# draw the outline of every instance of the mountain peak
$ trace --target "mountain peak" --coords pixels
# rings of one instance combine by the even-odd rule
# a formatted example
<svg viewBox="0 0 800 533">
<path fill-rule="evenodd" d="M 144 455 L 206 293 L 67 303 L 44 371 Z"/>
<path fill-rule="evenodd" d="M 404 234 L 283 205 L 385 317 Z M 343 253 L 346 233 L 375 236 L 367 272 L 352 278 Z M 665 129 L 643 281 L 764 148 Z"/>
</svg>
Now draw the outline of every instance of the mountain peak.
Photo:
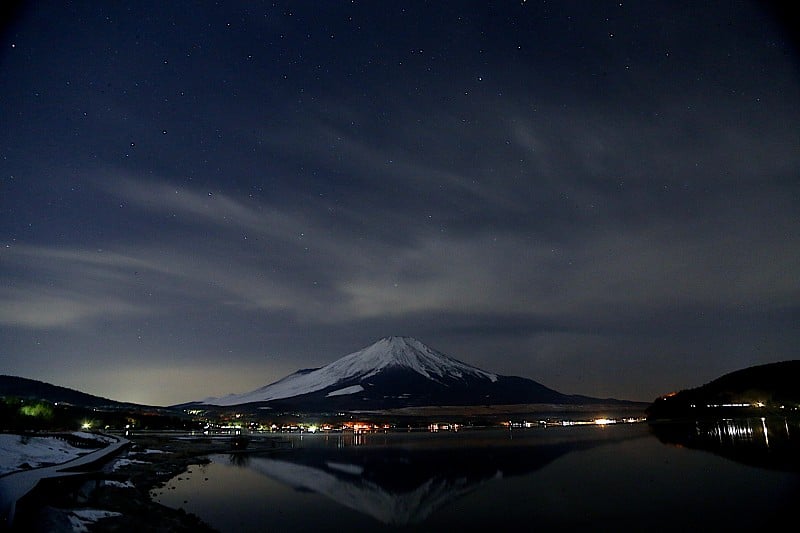
<svg viewBox="0 0 800 533">
<path fill-rule="evenodd" d="M 497 381 L 497 376 L 452 358 L 431 348 L 415 338 L 403 336 L 390 336 L 381 339 L 366 348 L 348 355 L 329 365 L 349 375 L 359 375 L 363 379 L 374 375 L 387 368 L 394 367 L 410 369 L 427 378 L 435 381 L 446 378 L 461 379 L 466 375 Z"/>
<path fill-rule="evenodd" d="M 427 346 L 416 338 L 404 336 L 389 336 L 380 339 L 367 347 L 343 357 L 321 368 L 308 372 L 292 374 L 267 386 L 245 394 L 227 396 L 216 401 L 206 399 L 206 403 L 215 403 L 219 405 L 233 405 L 250 402 L 275 400 L 340 387 L 344 390 L 363 390 L 358 384 L 387 370 L 401 370 L 414 372 L 433 382 L 439 383 L 456 380 L 475 379 L 485 380 L 492 383 L 497 381 L 498 376 L 467 364 L 445 355 Z"/>
<path fill-rule="evenodd" d="M 419 343 L 420 341 L 414 337 L 408 336 L 399 336 L 393 335 L 384 337 L 377 342 L 385 341 L 396 342 L 415 342 Z"/>
<path fill-rule="evenodd" d="M 391 354 L 400 354 L 405 352 L 426 351 L 435 351 L 414 337 L 406 336 L 388 336 L 382 338 L 370 345 L 355 353 L 362 353 L 366 354 L 376 352 Z"/>
<path fill-rule="evenodd" d="M 374 346 L 383 346 L 401 348 L 405 347 L 414 348 L 425 347 L 424 343 L 413 337 L 407 336 L 387 336 L 380 339 L 368 347 L 367 348 Z"/>
</svg>

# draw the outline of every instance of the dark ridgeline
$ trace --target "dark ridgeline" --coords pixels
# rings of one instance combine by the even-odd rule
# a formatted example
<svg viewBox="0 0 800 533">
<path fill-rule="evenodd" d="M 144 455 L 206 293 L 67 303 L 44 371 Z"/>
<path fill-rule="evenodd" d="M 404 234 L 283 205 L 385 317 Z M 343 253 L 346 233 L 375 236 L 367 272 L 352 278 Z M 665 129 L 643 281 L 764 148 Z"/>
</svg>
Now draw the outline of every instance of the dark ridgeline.
<svg viewBox="0 0 800 533">
<path fill-rule="evenodd" d="M 684 390 L 658 398 L 646 411 L 652 433 L 662 442 L 695 449 L 702 449 L 745 464 L 776 470 L 800 472 L 800 381 L 800 360 L 791 360 L 746 368 L 722 376 L 700 387 Z"/>
<path fill-rule="evenodd" d="M 128 406 L 134 406 L 135 404 L 120 402 L 44 382 L 21 377 L 6 375 L 0 375 L 0 397 L 14 397 L 22 399 L 41 400 L 46 400 L 53 403 L 65 403 L 89 407 Z"/>
<path fill-rule="evenodd" d="M 0 430 L 22 432 L 34 430 L 75 430 L 87 424 L 84 429 L 93 429 L 109 427 L 120 429 L 130 425 L 142 429 L 156 429 L 171 428 L 196 429 L 197 424 L 179 410 L 175 409 L 116 401 L 61 386 L 17 376 L 1 375 L 0 380 Z"/>
<path fill-rule="evenodd" d="M 702 386 L 666 395 L 655 400 L 646 410 L 649 420 L 654 421 L 688 418 L 728 416 L 752 416 L 777 415 L 798 416 L 798 408 L 800 404 L 800 360 L 790 360 L 745 368 L 722 376 Z"/>
</svg>

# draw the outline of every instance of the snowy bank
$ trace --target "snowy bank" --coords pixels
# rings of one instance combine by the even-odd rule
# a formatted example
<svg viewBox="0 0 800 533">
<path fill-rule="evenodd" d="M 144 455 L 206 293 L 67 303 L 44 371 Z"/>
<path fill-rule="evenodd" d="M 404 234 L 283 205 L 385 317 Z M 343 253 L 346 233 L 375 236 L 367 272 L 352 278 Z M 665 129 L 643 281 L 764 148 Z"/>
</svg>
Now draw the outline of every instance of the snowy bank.
<svg viewBox="0 0 800 533">
<path fill-rule="evenodd" d="M 13 434 L 0 434 L 0 475 L 25 469 L 64 463 L 87 453 L 86 448 L 76 448 L 65 441 L 54 437 L 31 437 Z"/>
<path fill-rule="evenodd" d="M 121 513 L 103 510 L 85 509 L 80 510 L 73 510 L 69 517 L 74 532 L 89 532 L 88 526 L 104 518 L 121 516 Z"/>
</svg>

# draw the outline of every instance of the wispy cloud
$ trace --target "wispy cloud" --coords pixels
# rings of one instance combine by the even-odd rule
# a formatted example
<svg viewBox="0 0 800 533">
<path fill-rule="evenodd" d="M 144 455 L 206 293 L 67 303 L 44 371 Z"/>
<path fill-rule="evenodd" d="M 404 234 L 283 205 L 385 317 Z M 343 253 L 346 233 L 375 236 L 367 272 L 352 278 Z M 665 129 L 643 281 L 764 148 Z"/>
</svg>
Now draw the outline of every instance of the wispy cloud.
<svg viewBox="0 0 800 533">
<path fill-rule="evenodd" d="M 611 308 L 614 321 L 661 309 L 789 305 L 800 292 L 797 282 L 789 275 L 800 261 L 797 250 L 778 238 L 758 238 L 759 227 L 743 227 L 728 219 L 694 229 L 656 218 L 635 228 L 613 225 L 581 228 L 571 233 L 569 241 L 525 226 L 507 230 L 489 226 L 471 233 L 436 231 L 417 219 L 405 226 L 407 232 L 402 240 L 384 239 L 380 233 L 353 233 L 348 225 L 337 226 L 317 210 L 284 209 L 225 194 L 213 194 L 170 183 L 126 177 L 108 192 L 138 208 L 182 218 L 181 226 L 170 233 L 134 235 L 103 250 L 19 245 L 2 250 L 5 263 L 19 266 L 15 288 L 2 293 L 2 322 L 33 327 L 75 326 L 108 316 L 157 315 L 199 306 L 236 308 L 246 313 L 264 311 L 287 313 L 302 323 L 343 323 L 366 319 L 395 319 L 429 313 L 453 313 L 505 316 L 534 316 L 566 323 L 596 322 Z M 383 223 L 403 228 L 402 218 Z M 784 233 L 797 226 L 787 219 Z"/>
<path fill-rule="evenodd" d="M 101 290 L 90 293 L 78 290 L 71 291 L 63 288 L 48 288 L 40 286 L 30 286 L 23 288 L 0 290 L 0 324 L 35 329 L 70 328 L 80 328 L 87 323 L 109 317 L 131 317 L 147 314 L 147 309 L 106 293 Z"/>
<path fill-rule="evenodd" d="M 177 215 L 190 217 L 190 222 L 253 232 L 277 238 L 287 238 L 294 235 L 303 225 L 299 213 L 289 214 L 251 201 L 237 200 L 224 193 L 212 191 L 201 191 L 163 181 L 146 180 L 117 176 L 103 180 L 101 186 L 109 193 L 135 206 L 164 215 Z"/>
</svg>

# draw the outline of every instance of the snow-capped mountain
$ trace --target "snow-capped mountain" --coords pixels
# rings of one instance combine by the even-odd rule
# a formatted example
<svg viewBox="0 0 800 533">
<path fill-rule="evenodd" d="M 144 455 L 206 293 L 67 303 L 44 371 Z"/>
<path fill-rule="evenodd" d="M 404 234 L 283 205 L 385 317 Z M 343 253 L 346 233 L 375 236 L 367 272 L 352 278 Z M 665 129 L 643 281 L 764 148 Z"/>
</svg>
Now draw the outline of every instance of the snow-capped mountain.
<svg viewBox="0 0 800 533">
<path fill-rule="evenodd" d="M 328 397 L 358 393 L 364 390 L 364 386 L 361 382 L 390 370 L 410 370 L 431 381 L 444 384 L 452 380 L 481 379 L 493 382 L 497 380 L 497 376 L 447 356 L 431 348 L 414 338 L 393 336 L 384 338 L 363 349 L 345 356 L 322 368 L 298 371 L 276 382 L 248 393 L 237 395 L 230 395 L 217 399 L 209 399 L 205 402 L 225 406 L 256 402 L 261 402 L 297 396 L 319 391 L 326 390 Z M 351 382 L 357 383 L 347 386 L 342 386 Z"/>
<path fill-rule="evenodd" d="M 321 368 L 300 370 L 276 382 L 243 394 L 233 394 L 218 398 L 208 398 L 199 403 L 210 405 L 225 406 L 260 403 L 298 408 L 340 409 L 363 409 L 431 405 L 467 405 L 513 403 L 553 403 L 564 404 L 589 403 L 595 399 L 578 396 L 567 396 L 528 379 L 494 374 L 457 360 L 429 347 L 414 337 L 385 337 L 363 349 L 345 356 Z"/>
</svg>

